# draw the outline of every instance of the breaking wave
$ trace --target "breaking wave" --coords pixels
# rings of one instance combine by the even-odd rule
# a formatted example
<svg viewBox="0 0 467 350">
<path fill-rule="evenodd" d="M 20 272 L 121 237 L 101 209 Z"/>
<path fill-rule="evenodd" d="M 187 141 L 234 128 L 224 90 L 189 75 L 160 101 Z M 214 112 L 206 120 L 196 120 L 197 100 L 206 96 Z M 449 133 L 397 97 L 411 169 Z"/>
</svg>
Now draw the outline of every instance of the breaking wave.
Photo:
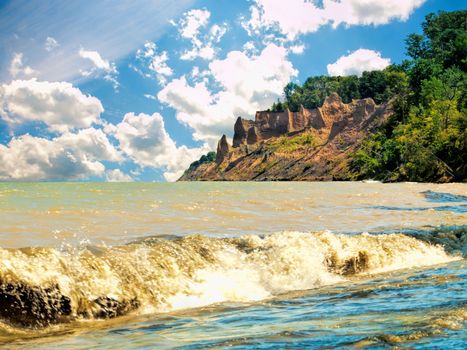
<svg viewBox="0 0 467 350">
<path fill-rule="evenodd" d="M 212 238 L 200 235 L 177 238 L 147 238 L 124 246 L 112 247 L 89 246 L 73 250 L 62 250 L 47 248 L 0 249 L 0 320 L 16 327 L 40 327 L 77 319 L 89 319 L 110 318 L 130 313 L 147 313 L 164 312 L 228 301 L 242 302 L 259 300 L 290 291 L 309 289 L 345 281 L 356 276 L 432 265 L 460 259 L 466 243 L 465 227 L 434 231 L 427 232 L 346 235 L 327 232 L 285 232 L 264 236 L 244 236 L 236 238 Z"/>
</svg>

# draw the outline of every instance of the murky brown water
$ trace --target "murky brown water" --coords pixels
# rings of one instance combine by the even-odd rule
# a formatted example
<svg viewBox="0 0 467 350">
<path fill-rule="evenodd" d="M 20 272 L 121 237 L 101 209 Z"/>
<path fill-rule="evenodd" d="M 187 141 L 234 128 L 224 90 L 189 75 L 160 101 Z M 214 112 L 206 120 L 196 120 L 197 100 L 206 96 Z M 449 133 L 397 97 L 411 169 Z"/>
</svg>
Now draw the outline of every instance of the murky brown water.
<svg viewBox="0 0 467 350">
<path fill-rule="evenodd" d="M 399 346 L 456 348 L 465 342 L 466 299 L 467 184 L 295 183 L 134 183 L 128 184 L 92 183 L 1 183 L 0 188 L 0 344 L 6 348 L 65 349 L 113 348 L 264 348 L 341 346 L 357 348 Z M 22 300 L 24 311 L 18 313 L 10 300 Z M 28 299 L 37 302 L 35 308 L 27 309 Z M 102 319 L 119 314 L 115 319 Z"/>
<path fill-rule="evenodd" d="M 58 246 L 63 242 L 74 245 L 82 240 L 89 240 L 93 243 L 121 244 L 135 238 L 157 235 L 183 235 L 199 233 L 216 236 L 271 233 L 286 230 L 306 231 L 329 230 L 340 232 L 361 232 L 372 230 L 410 228 L 426 226 L 465 224 L 467 207 L 460 207 L 461 213 L 448 210 L 449 203 L 427 201 L 423 192 L 430 191 L 467 195 L 467 184 L 450 184 L 444 185 L 405 183 L 399 184 L 361 183 L 132 183 L 126 184 L 104 183 L 0 183 L 0 247 L 49 246 Z"/>
</svg>

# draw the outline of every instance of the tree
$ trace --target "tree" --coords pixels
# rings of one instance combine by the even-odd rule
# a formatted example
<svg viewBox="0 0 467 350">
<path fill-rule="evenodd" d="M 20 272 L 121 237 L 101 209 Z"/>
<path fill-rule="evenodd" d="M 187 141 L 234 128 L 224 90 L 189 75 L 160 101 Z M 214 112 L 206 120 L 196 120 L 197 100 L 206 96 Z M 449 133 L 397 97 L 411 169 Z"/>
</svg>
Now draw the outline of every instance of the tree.
<svg viewBox="0 0 467 350">
<path fill-rule="evenodd" d="M 353 163 L 356 172 L 360 177 L 374 176 L 376 172 L 388 172 L 384 179 L 393 179 L 416 181 L 443 181 L 454 179 L 461 181 L 466 179 L 467 130 L 467 97 L 466 51 L 467 47 L 467 11 L 433 14 L 428 15 L 423 24 L 423 35 L 411 34 L 406 41 L 408 54 L 413 60 L 407 60 L 398 66 L 392 66 L 384 71 L 386 87 L 384 93 L 381 73 L 364 73 L 360 82 L 360 92 L 367 95 L 374 94 L 375 99 L 392 96 L 394 113 L 383 128 L 384 138 L 380 133 L 369 137 L 355 154 Z"/>
<path fill-rule="evenodd" d="M 297 111 L 301 105 L 309 109 L 320 107 L 330 93 L 337 92 L 346 104 L 357 98 L 373 98 L 377 104 L 388 102 L 392 105 L 393 113 L 386 122 L 378 131 L 367 138 L 353 157 L 352 168 L 356 178 L 372 177 L 384 180 L 440 181 L 454 179 L 461 181 L 466 179 L 467 164 L 464 160 L 467 150 L 467 11 L 443 12 L 427 15 L 422 25 L 423 34 L 411 34 L 406 38 L 407 53 L 410 58 L 397 65 L 392 65 L 381 71 L 364 72 L 360 78 L 355 76 L 341 77 L 318 76 L 308 78 L 302 86 L 290 82 L 284 90 L 285 101 L 281 106 L 280 101 L 273 105 L 273 109 L 288 108 L 293 111 Z"/>
<path fill-rule="evenodd" d="M 350 103 L 354 99 L 361 99 L 360 88 L 359 89 L 360 82 L 358 76 L 349 76 L 347 77 L 341 77 L 337 91 L 337 92 L 342 99 L 344 103 Z"/>
<path fill-rule="evenodd" d="M 406 43 L 407 51 L 408 56 L 409 56 L 413 59 L 418 59 L 426 55 L 427 49 L 427 43 L 423 35 L 413 33 L 409 35 L 405 42 Z"/>
<path fill-rule="evenodd" d="M 387 88 L 386 75 L 384 71 L 372 71 L 368 72 L 363 72 L 360 80 L 359 89 L 360 95 L 363 97 L 369 97 L 373 99 L 377 104 L 384 102 L 388 97 L 386 93 L 385 94 Z"/>
</svg>

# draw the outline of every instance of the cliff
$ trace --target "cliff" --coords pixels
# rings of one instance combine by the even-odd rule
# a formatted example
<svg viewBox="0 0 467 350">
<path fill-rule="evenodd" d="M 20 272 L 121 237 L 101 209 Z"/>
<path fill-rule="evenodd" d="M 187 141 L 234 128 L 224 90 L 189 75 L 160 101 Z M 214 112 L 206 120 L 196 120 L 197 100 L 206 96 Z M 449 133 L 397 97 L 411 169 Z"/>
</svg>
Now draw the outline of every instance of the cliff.
<svg viewBox="0 0 467 350">
<path fill-rule="evenodd" d="M 285 111 L 277 112 L 260 111 L 255 114 L 255 121 L 238 118 L 234 126 L 233 144 L 229 145 L 224 134 L 218 143 L 216 160 L 190 166 L 178 181 L 211 180 L 240 181 L 249 180 L 262 181 L 273 180 L 302 180 L 306 181 L 345 180 L 351 178 L 350 167 L 351 155 L 358 149 L 364 137 L 387 120 L 392 111 L 389 104 L 376 105 L 372 99 L 354 100 L 346 105 L 337 94 L 332 94 L 325 99 L 322 107 L 310 110 L 301 107 L 298 112 Z"/>
</svg>

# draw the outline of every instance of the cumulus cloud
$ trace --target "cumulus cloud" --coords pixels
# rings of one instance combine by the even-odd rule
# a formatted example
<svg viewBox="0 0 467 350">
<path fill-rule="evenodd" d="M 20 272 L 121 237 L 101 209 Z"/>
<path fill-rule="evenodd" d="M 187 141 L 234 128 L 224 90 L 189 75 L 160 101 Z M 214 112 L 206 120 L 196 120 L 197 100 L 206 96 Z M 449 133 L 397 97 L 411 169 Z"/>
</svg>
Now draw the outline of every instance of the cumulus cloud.
<svg viewBox="0 0 467 350">
<path fill-rule="evenodd" d="M 120 161 L 122 159 L 120 154 L 109 141 L 106 135 L 102 130 L 93 128 L 81 129 L 76 133 L 67 132 L 55 140 L 65 149 L 74 149 L 75 151 L 80 157 L 95 160 Z"/>
<path fill-rule="evenodd" d="M 189 148 L 185 146 L 178 147 L 165 130 L 164 120 L 160 114 L 156 113 L 149 115 L 142 113 L 138 115 L 131 113 L 127 113 L 121 122 L 114 127 L 113 134 L 119 142 L 121 150 L 133 160 L 137 164 L 143 167 L 153 167 L 165 169 L 164 177 L 169 181 L 173 181 L 179 178 L 192 161 L 208 151 L 207 145 L 197 148 Z"/>
<path fill-rule="evenodd" d="M 69 180 L 82 180 L 93 176 L 102 177 L 106 168 L 101 162 L 102 160 L 117 161 L 121 159 L 117 150 L 112 146 L 104 133 L 100 130 L 89 128 L 76 133 L 67 133 L 50 140 L 25 134 L 17 138 L 13 138 L 7 145 L 0 144 L 0 180 L 6 181 Z"/>
<path fill-rule="evenodd" d="M 348 25 L 381 25 L 386 24 L 394 20 L 406 21 L 414 10 L 422 5 L 427 0 L 390 0 L 380 1 L 358 0 L 348 0 L 344 1 L 328 0 L 323 0 L 323 8 L 326 18 L 336 27 L 341 24 Z"/>
<path fill-rule="evenodd" d="M 21 53 L 15 53 L 13 56 L 11 63 L 10 62 L 9 72 L 12 78 L 15 78 L 19 76 L 25 77 L 37 74 L 38 72 L 30 67 L 31 66 L 25 66 L 23 62 L 23 54 Z"/>
<path fill-rule="evenodd" d="M 79 51 L 79 56 L 90 61 L 92 63 L 92 67 L 89 70 L 81 71 L 82 76 L 86 76 L 85 77 L 93 75 L 97 77 L 99 76 L 103 76 L 103 79 L 110 82 L 115 90 L 117 91 L 120 84 L 117 79 L 118 73 L 115 63 L 109 61 L 102 58 L 98 51 L 92 51 L 84 50 L 82 47 Z"/>
<path fill-rule="evenodd" d="M 169 59 L 167 51 L 157 52 L 157 47 L 155 43 L 149 41 L 145 43 L 143 48 L 137 50 L 136 55 L 137 60 L 143 63 L 156 77 L 160 85 L 165 85 L 167 81 L 167 78 L 173 75 L 173 70 L 168 66 L 167 62 Z M 141 74 L 146 77 L 151 77 L 151 74 L 147 73 L 143 73 L 139 68 L 133 67 L 133 69 Z"/>
<path fill-rule="evenodd" d="M 45 47 L 46 51 L 50 52 L 59 47 L 60 46 L 56 39 L 52 37 L 47 37 L 45 43 Z"/>
<path fill-rule="evenodd" d="M 243 22 L 243 25 L 250 35 L 260 35 L 263 31 L 271 29 L 276 29 L 286 36 L 290 40 L 294 40 L 298 35 L 311 32 L 317 31 L 319 27 L 326 23 L 326 19 L 322 9 L 318 8 L 313 2 L 301 0 L 275 1 L 276 0 L 255 0 L 255 4 L 250 7 L 250 19 Z"/>
<path fill-rule="evenodd" d="M 184 13 L 182 19 L 177 23 L 172 23 L 179 28 L 178 29 L 180 37 L 191 40 L 192 48 L 183 52 L 180 58 L 183 60 L 193 60 L 197 58 L 201 58 L 206 60 L 210 60 L 214 59 L 218 51 L 215 45 L 218 44 L 227 31 L 227 24 L 215 24 L 208 28 L 209 21 L 211 13 L 208 10 L 194 9 Z"/>
<path fill-rule="evenodd" d="M 79 89 L 72 86 L 72 84 L 64 82 L 52 82 L 33 80 L 15 80 L 7 84 L 0 85 L 0 117 L 7 122 L 11 127 L 26 122 L 42 122 L 46 124 L 49 130 L 57 132 L 65 132 L 69 130 L 81 128 L 87 128 L 94 124 L 100 123 L 100 115 L 104 110 L 101 103 L 97 98 L 83 94 Z"/>
<path fill-rule="evenodd" d="M 381 57 L 381 53 L 376 51 L 365 49 L 359 49 L 346 56 L 341 57 L 334 63 L 327 65 L 328 74 L 332 76 L 343 76 L 356 75 L 360 76 L 364 71 L 381 70 L 390 65 L 390 59 Z"/>
<path fill-rule="evenodd" d="M 135 180 L 129 175 L 124 173 L 119 169 L 114 169 L 110 170 L 106 170 L 106 181 L 109 182 L 132 182 Z"/>
<path fill-rule="evenodd" d="M 211 91 L 205 80 L 192 85 L 187 80 L 185 76 L 172 80 L 158 95 L 159 100 L 175 109 L 177 120 L 194 130 L 193 139 L 207 141 L 213 147 L 222 133 L 230 135 L 232 130 L 232 126 L 237 116 L 250 116 L 257 110 L 267 108 L 282 94 L 283 88 L 290 80 L 298 74 L 287 56 L 287 50 L 274 44 L 269 44 L 259 55 L 250 56 L 240 51 L 231 51 L 224 60 L 213 60 L 209 65 L 210 75 L 215 84 L 221 87 L 221 91 L 215 92 Z"/>
<path fill-rule="evenodd" d="M 98 98 L 82 94 L 80 90 L 68 83 L 28 81 L 16 81 L 0 86 L 0 116 L 12 126 L 32 122 L 42 122 L 52 131 L 61 133 L 60 135 L 50 139 L 27 134 L 12 138 L 7 145 L 0 145 L 0 180 L 8 181 L 21 180 L 81 180 L 93 177 L 104 178 L 108 181 L 133 181 L 132 177 L 118 169 L 107 171 L 103 162 L 120 162 L 128 158 L 141 167 L 162 168 L 166 179 L 170 181 L 178 179 L 191 162 L 210 150 L 207 145 L 198 148 L 178 147 L 165 130 L 164 122 L 160 114 L 147 115 L 145 114 L 135 115 L 131 113 L 125 115 L 121 123 L 114 125 L 99 119 L 103 109 Z M 114 136 L 114 143 L 118 142 L 118 148 L 110 142 L 107 135 Z M 104 129 L 96 129 L 91 125 L 101 125 Z"/>
<path fill-rule="evenodd" d="M 379 25 L 386 24 L 393 20 L 400 20 L 405 21 L 415 9 L 421 6 L 427 0 L 387 0 L 383 1 L 361 0 L 323 0 L 320 6 L 317 2 L 302 0 L 277 1 L 273 0 L 254 0 L 254 4 L 250 8 L 250 18 L 243 21 L 243 26 L 250 35 L 258 35 L 268 30 L 275 30 L 284 35 L 287 40 L 294 40 L 300 35 L 317 31 L 320 27 L 328 24 L 334 27 L 341 25 Z"/>
</svg>

